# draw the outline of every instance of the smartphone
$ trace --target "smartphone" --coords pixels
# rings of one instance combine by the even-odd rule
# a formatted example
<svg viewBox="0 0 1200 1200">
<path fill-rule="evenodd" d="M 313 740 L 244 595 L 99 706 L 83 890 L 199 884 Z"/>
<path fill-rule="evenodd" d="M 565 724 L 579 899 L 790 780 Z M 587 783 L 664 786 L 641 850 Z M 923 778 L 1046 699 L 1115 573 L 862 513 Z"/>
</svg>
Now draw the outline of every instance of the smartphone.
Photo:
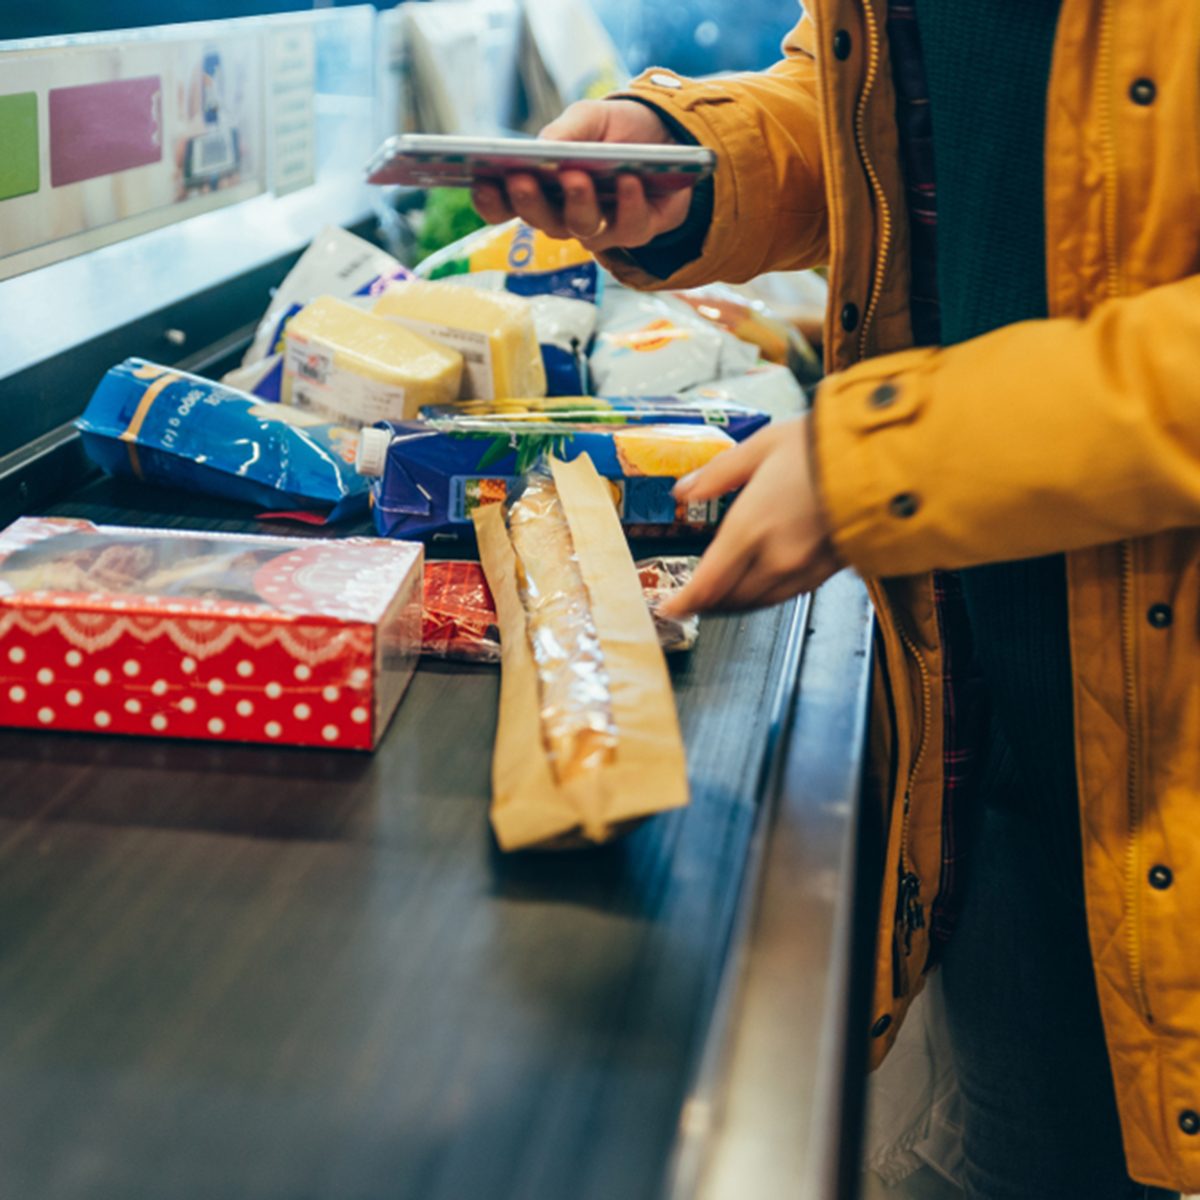
<svg viewBox="0 0 1200 1200">
<path fill-rule="evenodd" d="M 711 150 L 693 146 L 556 141 L 520 138 L 485 138 L 416 134 L 394 136 L 384 143 L 367 168 L 368 183 L 422 187 L 469 187 L 479 182 L 498 182 L 513 171 L 533 173 L 551 194 L 559 190 L 558 173 L 563 168 L 579 169 L 590 175 L 600 196 L 612 196 L 618 175 L 631 174 L 640 178 L 648 193 L 661 194 L 690 187 L 713 172 L 717 158 Z"/>
</svg>

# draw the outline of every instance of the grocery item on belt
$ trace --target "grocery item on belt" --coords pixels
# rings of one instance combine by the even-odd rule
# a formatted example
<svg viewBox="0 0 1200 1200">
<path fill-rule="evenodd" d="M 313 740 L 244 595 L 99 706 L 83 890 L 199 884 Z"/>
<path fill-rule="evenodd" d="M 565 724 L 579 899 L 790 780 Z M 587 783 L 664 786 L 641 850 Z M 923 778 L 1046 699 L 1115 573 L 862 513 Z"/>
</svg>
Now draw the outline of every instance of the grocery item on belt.
<svg viewBox="0 0 1200 1200">
<path fill-rule="evenodd" d="M 411 420 L 422 405 L 445 403 L 458 397 L 463 371 L 463 359 L 456 351 L 373 313 L 363 312 L 333 297 L 319 297 L 289 320 L 286 327 L 282 402 L 335 420 L 360 426 L 383 420 Z"/>
<path fill-rule="evenodd" d="M 281 405 L 265 402 L 217 383 L 132 357 L 106 373 L 77 424 L 87 456 L 108 472 L 254 504 L 261 509 L 294 509 L 321 513 L 331 522 L 365 511 L 369 485 L 355 470 L 358 431 Z"/>
<path fill-rule="evenodd" d="M 394 258 L 374 245 L 339 227 L 329 225 L 319 233 L 277 289 L 243 360 L 243 365 L 249 365 L 283 349 L 283 329 L 288 319 L 318 296 L 329 295 L 365 306 L 389 282 L 410 277 L 411 273 Z"/>
<path fill-rule="evenodd" d="M 567 461 L 586 453 L 609 484 L 611 500 L 631 536 L 698 535 L 712 531 L 724 508 L 722 501 L 681 504 L 670 494 L 675 481 L 736 444 L 722 429 L 700 424 L 597 426 L 557 422 L 541 424 L 467 419 L 390 423 L 363 432 L 358 459 L 359 470 L 377 477 L 372 488 L 374 526 L 382 535 L 404 537 L 470 538 L 472 514 L 476 508 L 504 500 L 518 492 L 527 473 L 544 462 L 550 453 Z"/>
<path fill-rule="evenodd" d="M 272 402 L 279 402 L 281 398 L 283 370 L 283 354 L 272 354 L 257 362 L 235 368 L 221 377 L 221 383 L 236 390 L 244 392 Z"/>
<path fill-rule="evenodd" d="M 710 284 L 703 287 L 672 293 L 703 317 L 743 341 L 755 345 L 764 361 L 788 367 L 800 380 L 814 381 L 821 376 L 821 360 L 797 327 L 776 314 L 764 303 L 723 284 Z"/>
<path fill-rule="evenodd" d="M 498 663 L 500 659 L 500 636 L 494 602 L 481 563 L 461 560 L 430 560 L 425 563 L 422 654 L 427 657 L 475 663 Z M 693 650 L 699 636 L 699 618 L 695 615 L 680 619 L 662 617 L 657 610 L 661 602 L 688 582 L 699 560 L 692 556 L 659 556 L 637 562 L 638 577 L 664 653 L 679 653 Z"/>
<path fill-rule="evenodd" d="M 5 687 L 0 690 L 0 726 L 302 745 L 367 750 L 377 745 L 412 675 L 419 652 L 423 547 L 409 543 L 360 538 L 331 540 L 99 526 L 80 520 L 24 518 L 0 533 L 0 637 L 5 647 Z"/>
<path fill-rule="evenodd" d="M 710 383 L 688 389 L 682 394 L 681 401 L 705 405 L 742 405 L 769 414 L 770 419 L 777 420 L 797 415 L 808 407 L 808 400 L 802 387 L 790 369 L 776 364 L 764 363 L 742 374 L 715 380 Z"/>
<path fill-rule="evenodd" d="M 660 644 L 665 653 L 682 653 L 694 648 L 699 638 L 699 615 L 693 614 L 679 618 L 664 617 L 659 610 L 660 604 L 689 583 L 700 560 L 695 555 L 659 556 L 641 560 L 636 564 L 639 578 L 648 607 L 653 619 Z"/>
<path fill-rule="evenodd" d="M 461 397 L 489 400 L 510 396 L 538 396 L 546 394 L 545 372 L 528 302 L 507 292 L 491 293 L 440 282 L 416 280 L 388 286 L 376 301 L 372 311 L 462 355 L 463 365 Z"/>
<path fill-rule="evenodd" d="M 467 401 L 451 405 L 422 407 L 421 418 L 436 420 L 481 417 L 497 422 L 528 423 L 564 422 L 578 424 L 709 424 L 724 430 L 736 441 L 742 441 L 770 421 L 768 414 L 727 400 L 718 395 L 712 397 L 697 391 L 696 396 L 602 397 L 580 396 L 501 400 L 493 402 Z"/>
<path fill-rule="evenodd" d="M 507 513 L 498 505 L 479 509 L 475 515 L 481 559 L 496 603 L 502 646 L 501 696 L 493 763 L 492 825 L 501 849 L 556 848 L 607 841 L 649 814 L 685 805 L 688 800 L 686 765 L 670 680 L 630 553 L 611 504 L 608 486 L 585 455 L 568 464 L 550 459 L 551 477 L 533 476 Z"/>
<path fill-rule="evenodd" d="M 588 392 L 586 355 L 596 327 L 600 272 L 592 254 L 574 239 L 556 240 L 518 220 L 479 231 L 420 263 L 416 274 L 432 279 L 444 279 L 486 290 L 505 290 L 530 300 L 534 323 L 541 348 L 549 395 L 570 395 Z"/>
<path fill-rule="evenodd" d="M 614 761 L 617 741 L 611 687 L 587 588 L 575 552 L 572 533 L 555 484 L 548 475 L 532 475 L 508 511 L 508 533 L 517 565 L 516 580 L 538 678 L 541 734 L 551 773 L 561 786 Z"/>
<path fill-rule="evenodd" d="M 736 291 L 753 300 L 759 300 L 768 305 L 772 312 L 795 326 L 811 345 L 821 345 L 824 325 L 829 308 L 829 285 L 822 272 L 813 268 L 797 271 L 769 272 L 734 287 Z"/>
<path fill-rule="evenodd" d="M 591 253 L 577 241 L 570 239 L 555 239 L 515 218 L 506 223 L 481 229 L 423 260 L 416 269 L 417 276 L 433 280 L 488 272 L 498 272 L 504 277 L 507 289 L 523 295 L 556 295 L 575 299 L 596 301 L 598 287 L 599 269 Z"/>
<path fill-rule="evenodd" d="M 546 393 L 553 396 L 578 394 L 585 391 L 588 376 L 587 355 L 597 325 L 597 307 L 593 301 L 552 294 L 539 294 L 526 286 L 517 292 L 529 303 L 546 379 Z M 453 286 L 490 292 L 518 291 L 510 285 L 515 281 L 528 285 L 534 276 L 506 276 L 500 272 L 482 272 L 474 274 L 452 277 L 448 282 Z"/>
<path fill-rule="evenodd" d="M 642 294 L 612 284 L 605 289 L 600 311 L 598 331 L 589 357 L 592 391 L 605 396 L 654 395 L 679 391 L 751 368 L 758 360 L 758 348 L 740 340 L 696 313 L 690 305 L 674 297 Z"/>
</svg>

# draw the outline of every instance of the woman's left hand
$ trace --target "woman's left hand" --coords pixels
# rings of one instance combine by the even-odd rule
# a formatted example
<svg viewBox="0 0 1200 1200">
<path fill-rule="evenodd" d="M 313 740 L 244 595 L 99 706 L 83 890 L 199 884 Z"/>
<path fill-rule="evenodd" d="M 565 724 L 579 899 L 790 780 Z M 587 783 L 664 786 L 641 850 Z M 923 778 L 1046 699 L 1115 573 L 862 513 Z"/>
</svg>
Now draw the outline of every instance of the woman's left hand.
<svg viewBox="0 0 1200 1200">
<path fill-rule="evenodd" d="M 678 617 L 695 612 L 750 609 L 768 606 L 815 588 L 840 569 L 818 501 L 811 464 L 809 417 L 805 416 L 773 424 L 677 483 L 674 495 L 682 501 L 712 500 L 740 487 L 742 491 L 728 511 L 690 582 L 661 605 L 663 616 Z"/>
</svg>

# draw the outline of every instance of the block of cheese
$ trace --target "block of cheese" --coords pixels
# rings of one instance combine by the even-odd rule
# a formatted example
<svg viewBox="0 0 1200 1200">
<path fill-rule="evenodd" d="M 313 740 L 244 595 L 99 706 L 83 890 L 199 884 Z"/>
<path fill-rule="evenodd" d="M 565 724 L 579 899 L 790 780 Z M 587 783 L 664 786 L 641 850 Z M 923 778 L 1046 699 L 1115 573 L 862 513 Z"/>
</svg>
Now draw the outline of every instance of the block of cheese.
<svg viewBox="0 0 1200 1200">
<path fill-rule="evenodd" d="M 374 312 L 460 352 L 464 360 L 462 397 L 489 400 L 514 397 L 541 397 L 547 393 L 546 376 L 530 303 L 526 299 L 507 292 L 487 292 L 454 283 L 412 280 L 390 284 L 376 302 Z"/>
<path fill-rule="evenodd" d="M 285 330 L 284 371 L 281 398 L 283 402 L 347 424 L 370 425 L 381 420 L 415 419 L 422 405 L 452 401 L 459 396 L 464 363 L 461 354 L 393 322 L 331 296 L 316 298 L 288 321 Z"/>
</svg>

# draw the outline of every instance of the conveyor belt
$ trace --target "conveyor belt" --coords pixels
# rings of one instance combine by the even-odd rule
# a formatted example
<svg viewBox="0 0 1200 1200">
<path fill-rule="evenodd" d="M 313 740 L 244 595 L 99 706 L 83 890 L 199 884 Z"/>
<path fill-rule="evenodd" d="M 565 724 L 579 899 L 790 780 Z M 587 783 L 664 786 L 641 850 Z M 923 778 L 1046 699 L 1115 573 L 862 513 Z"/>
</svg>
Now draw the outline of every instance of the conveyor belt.
<svg viewBox="0 0 1200 1200">
<path fill-rule="evenodd" d="M 748 617 L 707 618 L 698 649 L 673 670 L 695 798 L 688 809 L 654 819 L 611 848 L 555 856 L 500 856 L 487 828 L 488 774 L 499 681 L 494 669 L 423 666 L 376 754 L 0 731 L 0 1197 L 279 1200 L 645 1200 L 660 1196 L 684 1101 L 697 1070 L 739 905 L 760 804 L 775 700 L 790 700 L 806 608 L 795 603 Z M 98 480 L 49 510 L 109 522 L 262 530 L 234 507 Z"/>
</svg>

